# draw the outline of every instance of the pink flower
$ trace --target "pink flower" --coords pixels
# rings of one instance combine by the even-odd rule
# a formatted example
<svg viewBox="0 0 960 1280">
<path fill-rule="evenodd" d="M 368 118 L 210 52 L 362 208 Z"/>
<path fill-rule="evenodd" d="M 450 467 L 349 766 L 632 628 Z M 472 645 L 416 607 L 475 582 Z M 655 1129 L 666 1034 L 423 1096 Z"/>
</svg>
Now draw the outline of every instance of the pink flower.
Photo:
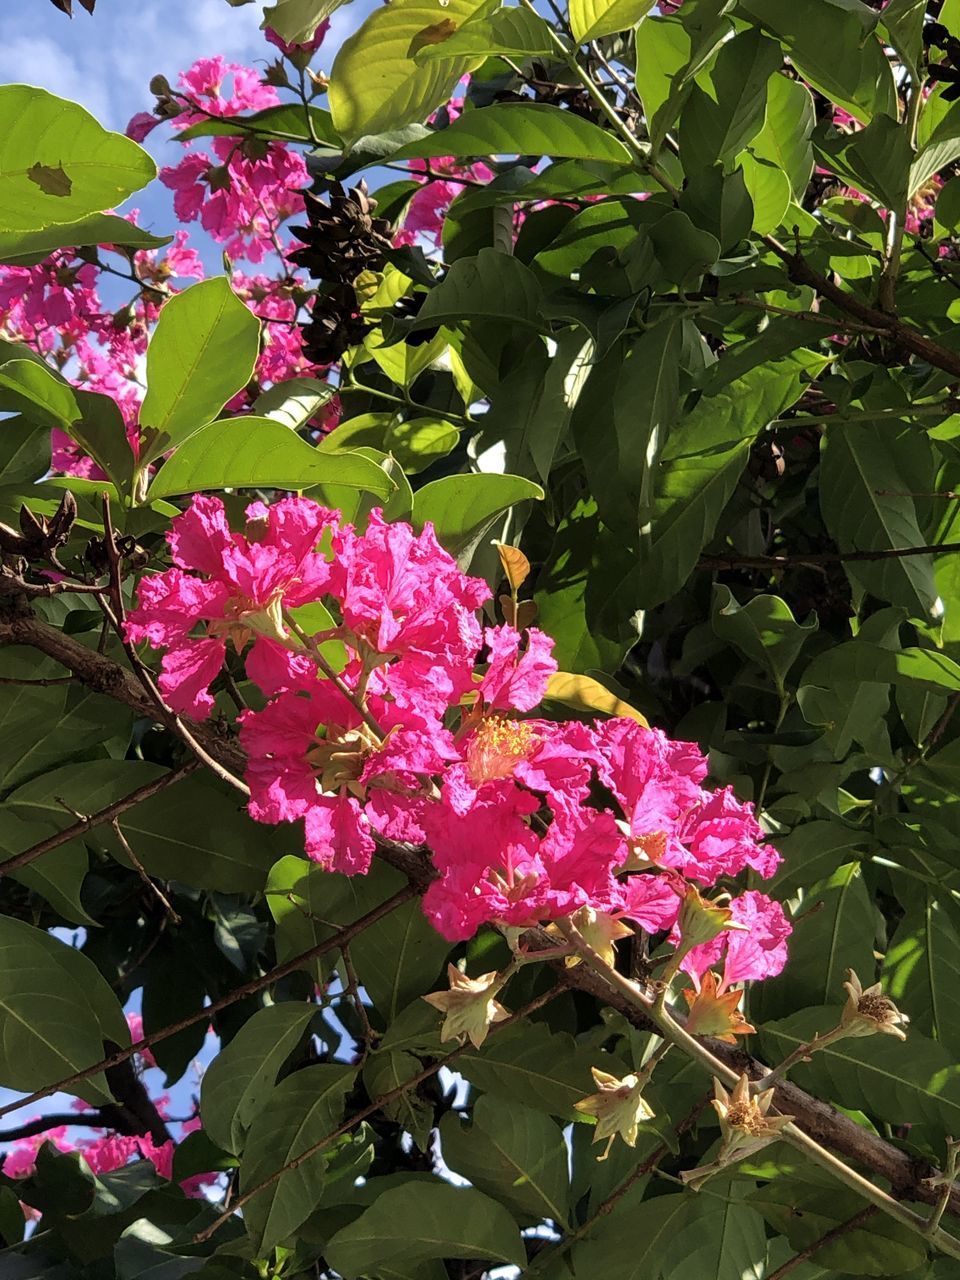
<svg viewBox="0 0 960 1280">
<path fill-rule="evenodd" d="M 711 942 L 692 949 L 684 959 L 681 967 L 698 981 L 706 970 L 717 963 L 721 956 L 725 957 L 721 989 L 739 982 L 760 980 L 780 974 L 787 961 L 786 941 L 793 930 L 780 904 L 757 891 L 750 890 L 730 902 L 732 924 L 743 927 L 725 930 Z"/>
<path fill-rule="evenodd" d="M 325 19 L 317 28 L 313 37 L 309 42 L 291 43 L 286 42 L 270 27 L 265 27 L 265 36 L 267 41 L 279 49 L 284 56 L 312 54 L 321 46 L 329 30 L 330 24 L 329 19 Z"/>
<path fill-rule="evenodd" d="M 138 112 L 130 120 L 125 130 L 126 136 L 139 143 L 143 141 L 161 122 L 160 118 L 149 112 Z"/>
<path fill-rule="evenodd" d="M 552 656 L 553 640 L 533 627 L 522 634 L 513 627 L 504 625 L 485 629 L 484 638 L 489 651 L 488 669 L 480 685 L 480 693 L 485 704 L 494 709 L 511 709 L 529 711 L 539 704 L 545 694 L 549 678 L 559 669 Z"/>
</svg>

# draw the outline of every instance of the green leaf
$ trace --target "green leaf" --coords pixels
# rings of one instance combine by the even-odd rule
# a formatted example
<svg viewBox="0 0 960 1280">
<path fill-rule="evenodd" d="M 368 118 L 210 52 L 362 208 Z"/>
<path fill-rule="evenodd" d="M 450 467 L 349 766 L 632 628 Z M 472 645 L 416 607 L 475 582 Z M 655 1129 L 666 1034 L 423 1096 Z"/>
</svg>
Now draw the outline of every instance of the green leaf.
<svg viewBox="0 0 960 1280">
<path fill-rule="evenodd" d="M 504 320 L 534 328 L 543 328 L 542 309 L 542 292 L 534 274 L 515 258 L 491 248 L 483 248 L 476 257 L 458 259 L 450 268 L 444 279 L 428 293 L 411 329 L 432 328 L 439 324 L 459 325 L 465 319 L 482 318 Z"/>
<path fill-rule="evenodd" d="M 70 433 L 71 425 L 82 416 L 74 392 L 67 383 L 39 360 L 24 358 L 6 360 L 0 367 L 0 409 L 17 410 L 30 420 L 40 422 L 49 427 L 58 427 Z"/>
<path fill-rule="evenodd" d="M 877 14 L 855 0 L 843 5 L 814 0 L 741 0 L 740 8 L 781 41 L 800 74 L 834 103 L 848 111 L 865 125 L 876 114 L 896 115 L 897 101 L 894 79 L 880 40 L 871 31 L 877 20 Z"/>
<path fill-rule="evenodd" d="M 800 199 L 804 194 L 814 167 L 813 147 L 810 140 L 815 124 L 815 111 L 812 94 L 804 84 L 781 74 L 770 77 L 767 87 L 767 108 L 763 128 L 750 141 L 750 150 L 756 158 L 766 161 L 783 172 L 788 179 L 794 198 Z"/>
<path fill-rule="evenodd" d="M 960 666 L 940 651 L 915 648 L 891 650 L 860 639 L 842 644 L 822 654 L 809 665 L 803 674 L 803 685 L 827 686 L 838 681 L 890 683 L 938 693 L 945 691 L 960 692 Z"/>
<path fill-rule="evenodd" d="M 640 633 L 636 615 L 640 587 L 636 555 L 622 537 L 599 522 L 595 503 L 579 503 L 558 528 L 550 556 L 538 581 L 536 597 L 541 627 L 555 639 L 554 655 L 562 670 L 577 672 L 602 671 L 615 672 Z"/>
<path fill-rule="evenodd" d="M 19 485 L 36 481 L 49 471 L 51 459 L 50 434 L 48 430 L 24 417 L 16 416 L 5 420 L 0 428 L 0 482 L 5 485 Z"/>
<path fill-rule="evenodd" d="M 391 157 L 392 162 L 415 157 L 424 158 L 444 156 L 471 157 L 495 154 L 542 156 L 603 161 L 616 164 L 629 163 L 630 154 L 625 145 L 610 132 L 568 111 L 547 104 L 527 103 L 493 104 L 495 105 L 463 113 L 447 127 L 402 148 Z"/>
<path fill-rule="evenodd" d="M 418 66 L 411 53 L 411 47 L 424 31 L 442 20 L 461 25 L 474 16 L 486 14 L 490 6 L 483 0 L 450 0 L 441 14 L 431 0 L 396 0 L 387 8 L 374 11 L 356 32 L 344 41 L 333 64 L 328 98 L 335 128 L 349 145 L 365 135 L 396 129 L 411 122 L 422 122 L 434 108 L 447 100 L 458 81 L 476 65 L 477 58 L 461 57 L 437 60 Z"/>
<path fill-rule="evenodd" d="M 502 1203 L 518 1216 L 522 1223 L 536 1223 L 546 1217 L 561 1226 L 566 1225 L 569 1206 L 568 1152 L 560 1129 L 554 1121 L 540 1113 L 511 1101 L 486 1095 L 479 1097 L 472 1110 L 472 1123 L 465 1126 L 454 1112 L 447 1112 L 439 1126 L 445 1164 L 468 1179 L 477 1189 Z"/>
<path fill-rule="evenodd" d="M 818 617 L 812 612 L 802 624 L 796 621 L 788 604 L 778 596 L 757 595 L 742 607 L 727 586 L 718 584 L 714 586 L 712 625 L 717 637 L 735 646 L 747 657 L 770 670 L 778 689 L 783 690 L 786 676 L 809 636 L 818 629 Z"/>
<path fill-rule="evenodd" d="M 770 886 L 780 900 L 790 896 L 807 883 L 827 878 L 841 865 L 850 861 L 852 851 L 862 848 L 869 838 L 864 832 L 830 821 L 819 820 L 802 824 L 785 836 L 779 836 L 773 841 L 784 860 Z"/>
<path fill-rule="evenodd" d="M 827 1097 L 847 1108 L 862 1111 L 895 1125 L 912 1124 L 928 1127 L 934 1139 L 960 1130 L 960 1067 L 945 1047 L 912 1030 L 907 1044 L 889 1034 L 842 1040 L 817 1052 L 809 1063 L 793 1068 L 793 1076 L 801 1087 Z M 825 1008 L 807 1009 L 784 1020 L 765 1025 L 760 1033 L 764 1050 L 775 1062 L 812 1037 L 815 1030 L 826 1031 L 837 1023 L 841 1003 Z"/>
<path fill-rule="evenodd" d="M 912 1027 L 939 1040 L 955 1058 L 960 1052 L 960 913 L 951 896 L 925 892 L 909 898 L 906 915 L 899 923 L 885 957 L 881 977 L 885 990 L 901 1007 L 909 1012 Z"/>
<path fill-rule="evenodd" d="M 120 1004 L 94 964 L 78 951 L 43 932 L 8 916 L 0 916 L 0 1007 L 4 1031 L 0 1044 L 0 1084 L 27 1093 L 91 1066 L 103 1056 L 103 1040 L 109 1038 L 124 1046 L 130 1041 Z M 84 1100 L 98 1106 L 113 1100 L 102 1072 L 71 1087 Z"/>
<path fill-rule="evenodd" d="M 840 551 L 874 551 L 921 546 L 925 544 L 915 494 L 929 493 L 935 487 L 932 449 L 926 437 L 911 428 L 888 422 L 865 422 L 828 429 L 823 442 L 820 475 L 820 502 L 824 520 Z M 871 562 L 844 562 L 844 569 L 853 584 L 888 602 L 906 607 L 915 616 L 926 617 L 937 596 L 930 556 L 917 555 Z"/>
<path fill-rule="evenodd" d="M 7 790 L 37 775 L 37 787 L 53 767 L 101 744 L 110 742 L 122 752 L 126 748 L 133 717 L 129 710 L 111 699 L 74 684 L 47 686 L 13 683 L 0 686 L 0 788 Z M 35 650 L 15 647 L 4 649 L 0 657 L 0 675 L 12 680 L 57 677 L 63 674 L 63 669 L 51 660 L 40 658 Z M 61 808 L 62 825 L 68 825 L 75 820 Z"/>
<path fill-rule="evenodd" d="M 115 206 L 156 177 L 156 167 L 150 156 L 137 144 L 124 136 L 104 130 L 83 107 L 38 88 L 17 84 L 0 86 L 0 231 L 34 233 L 56 224 L 72 223 Z M 57 177 L 56 182 L 44 179 L 47 170 Z"/>
<path fill-rule="evenodd" d="M 161 467 L 149 490 L 149 498 L 229 488 L 302 489 L 321 484 L 334 484 L 388 498 L 395 486 L 378 464 L 354 452 L 319 449 L 307 443 L 281 423 L 268 418 L 238 417 L 214 422 L 202 428 Z"/>
<path fill-rule="evenodd" d="M 417 52 L 415 60 L 419 63 L 456 56 L 483 57 L 503 55 L 520 58 L 555 53 L 555 46 L 549 25 L 540 16 L 525 8 L 505 8 L 497 9 L 490 17 L 475 18 L 463 24 L 452 35 L 438 43 L 426 45 Z"/>
<path fill-rule="evenodd" d="M 238 115 L 201 120 L 177 133 L 178 138 L 185 141 L 200 137 L 219 136 L 277 138 L 340 147 L 340 140 L 333 127 L 330 113 L 312 104 L 309 108 L 309 125 L 307 111 L 300 103 L 285 103 L 245 115 Z"/>
<path fill-rule="evenodd" d="M 574 38 L 578 44 L 586 44 L 604 36 L 627 30 L 637 25 L 654 6 L 656 0 L 569 0 L 569 18 Z"/>
<path fill-rule="evenodd" d="M 346 0 L 277 0 L 274 4 L 265 6 L 263 26 L 271 28 L 288 44 L 307 43 L 312 40 L 318 26 Z"/>
<path fill-rule="evenodd" d="M 96 924 L 81 904 L 80 893 L 89 865 L 89 858 L 82 840 L 74 840 L 48 852 L 10 874 L 12 878 L 43 898 L 66 919 L 79 924 Z M 11 857 L 42 841 L 49 833 L 44 827 L 25 822 L 10 811 L 7 805 L 0 808 L 0 849 L 4 858 Z"/>
<path fill-rule="evenodd" d="M 174 879 L 198 887 L 230 892 L 256 892 L 262 889 L 271 860 L 270 834 L 241 814 L 236 803 L 207 779 L 190 776 L 136 805 L 120 817 L 121 829 L 147 872 L 162 879 Z M 12 812 L 29 823 L 45 825 L 45 835 L 62 830 L 76 819 L 57 802 L 58 798 L 82 812 L 92 814 L 168 772 L 160 766 L 143 761 L 99 760 L 61 767 L 18 787 L 7 800 Z M 101 827 L 87 840 L 98 841 L 125 865 L 128 860 L 109 827 Z"/>
<path fill-rule="evenodd" d="M 405 904 L 379 922 L 376 928 L 366 930 L 351 943 L 350 952 L 361 983 L 386 1024 L 393 1020 L 402 1008 L 419 995 L 431 989 L 437 980 L 450 947 L 426 919 L 419 899 Z"/>
<path fill-rule="evenodd" d="M 821 368 L 826 359 L 802 349 L 791 356 L 752 369 L 713 396 L 703 396 L 672 433 L 663 453 L 655 483 L 648 530 L 641 539 L 642 602 L 648 607 L 661 603 L 680 587 L 692 571 L 703 546 L 714 534 L 721 512 L 732 495 L 744 467 L 752 439 L 802 394 L 802 375 Z"/>
<path fill-rule="evenodd" d="M 857 861 L 838 868 L 829 878 L 805 886 L 800 917 L 789 943 L 789 962 L 782 974 L 764 983 L 752 995 L 751 1008 L 763 1022 L 799 1008 L 842 1000 L 847 968 L 866 975 L 872 971 L 876 913 Z M 805 915 L 804 910 L 815 905 L 816 909 Z"/>
<path fill-rule="evenodd" d="M 790 206 L 791 189 L 789 179 L 777 164 L 759 158 L 747 150 L 737 158 L 753 208 L 753 230 L 762 235 L 776 230 L 780 225 Z"/>
<path fill-rule="evenodd" d="M 776 1179 L 750 1195 L 749 1200 L 776 1230 L 786 1235 L 794 1251 L 805 1250 L 863 1209 L 863 1200 L 854 1192 L 840 1186 L 806 1182 L 794 1175 Z M 827 1267 L 830 1276 L 846 1273 L 873 1275 L 891 1275 L 911 1271 L 922 1264 L 926 1257 L 926 1248 L 921 1237 L 902 1224 L 880 1214 L 862 1227 L 838 1233 L 838 1238 L 812 1253 L 812 1264 Z"/>
<path fill-rule="evenodd" d="M 580 1118 L 573 1105 L 591 1088 L 590 1066 L 602 1065 L 613 1073 L 623 1074 L 616 1059 L 610 1058 L 611 1065 L 597 1062 L 595 1052 L 585 1046 L 578 1046 L 569 1034 L 553 1033 L 542 1023 L 526 1023 L 508 1027 L 489 1037 L 480 1050 L 469 1048 L 458 1060 L 458 1070 L 473 1084 L 483 1092 L 507 1098 L 538 1111 L 569 1119 Z"/>
<path fill-rule="evenodd" d="M 273 1090 L 278 1072 L 297 1045 L 316 1011 L 316 1006 L 287 1002 L 259 1009 L 213 1060 L 204 1072 L 200 1100 L 204 1128 L 212 1141 L 225 1151 L 239 1154 L 243 1148 L 245 1134 Z"/>
<path fill-rule="evenodd" d="M 688 1194 L 667 1194 L 642 1202 L 628 1193 L 613 1211 L 597 1223 L 587 1236 L 575 1244 L 569 1256 L 570 1264 L 576 1276 L 607 1276 L 622 1280 L 646 1280 L 662 1273 L 661 1269 L 680 1232 L 695 1198 Z M 710 1273 L 691 1272 L 696 1276 Z"/>
<path fill-rule="evenodd" d="M 475 473 L 445 477 L 427 484 L 415 493 L 412 520 L 415 528 L 420 529 L 428 522 L 433 524 L 438 540 L 453 556 L 464 556 L 476 546 L 482 536 L 498 517 L 520 502 L 543 499 L 543 490 L 533 482 L 518 476 Z"/>
<path fill-rule="evenodd" d="M 716 263 L 720 253 L 720 244 L 713 235 L 695 226 L 687 214 L 678 209 L 670 211 L 649 228 L 649 235 L 659 264 L 667 280 L 686 287 L 697 280 Z"/>
<path fill-rule="evenodd" d="M 871 195 L 888 208 L 899 208 L 906 199 L 913 151 L 906 131 L 896 120 L 886 115 L 877 115 L 866 128 L 847 134 L 826 126 L 814 134 L 814 145 L 819 162 L 855 188 Z"/>
<path fill-rule="evenodd" d="M 643 104 L 649 134 L 654 151 L 658 151 L 677 118 L 693 84 L 693 78 L 732 31 L 727 19 L 708 21 L 699 33 L 694 29 L 689 30 L 681 17 L 653 17 L 641 23 L 635 35 L 636 85 Z"/>
<path fill-rule="evenodd" d="M 527 1257 L 517 1227 L 504 1207 L 473 1188 L 457 1188 L 438 1182 L 412 1182 L 383 1192 L 355 1222 L 335 1234 L 323 1251 L 329 1264 L 347 1280 L 363 1276 L 382 1276 L 385 1266 L 411 1265 L 434 1258 L 480 1259 L 498 1264 L 522 1265 Z"/>
<path fill-rule="evenodd" d="M 729 1179 L 725 1185 L 713 1184 L 714 1195 L 697 1195 L 690 1199 L 682 1226 L 664 1249 L 663 1280 L 687 1280 L 699 1276 L 713 1280 L 762 1280 L 766 1274 L 767 1240 L 761 1216 L 746 1198 L 743 1185 Z"/>
<path fill-rule="evenodd" d="M 250 1125 L 241 1163 L 241 1193 L 246 1193 L 318 1143 L 334 1130 L 343 1116 L 346 1096 L 352 1087 L 357 1073 L 356 1067 L 327 1064 L 305 1067 L 284 1079 L 261 1105 Z M 244 1222 L 258 1258 L 267 1254 L 290 1237 L 317 1206 L 325 1178 L 326 1159 L 322 1150 L 291 1170 L 283 1173 L 249 1201 L 244 1207 Z"/>
<path fill-rule="evenodd" d="M 779 44 L 770 40 L 754 28 L 741 33 L 723 45 L 711 70 L 692 86 L 680 116 L 680 149 L 685 169 L 690 172 L 727 160 L 740 151 L 758 134 L 764 123 L 767 101 L 767 82 L 781 66 L 782 54 Z"/>
<path fill-rule="evenodd" d="M 238 298 L 224 277 L 199 282 L 164 303 L 148 348 L 146 365 L 147 391 L 140 413 L 142 447 L 139 460 L 140 468 L 186 440 L 218 415 L 228 400 L 246 385 L 252 375 L 258 351 L 260 322 Z"/>
<path fill-rule="evenodd" d="M 70 247 L 121 245 L 133 249 L 158 249 L 170 243 L 171 237 L 156 236 L 113 214 L 96 214 L 77 221 L 38 230 L 0 231 L 0 262 L 27 265 L 23 260 L 40 260 L 59 248 Z"/>
<path fill-rule="evenodd" d="M 298 429 L 310 421 L 336 394 L 336 387 L 313 377 L 301 377 L 278 383 L 260 394 L 251 407 L 250 416 L 274 420 L 291 429 Z"/>
<path fill-rule="evenodd" d="M 342 422 L 320 447 L 373 447 L 393 456 L 407 474 L 416 474 L 451 452 L 459 442 L 460 434 L 456 427 L 448 421 L 426 417 L 397 421 L 393 414 L 368 414 Z"/>
</svg>

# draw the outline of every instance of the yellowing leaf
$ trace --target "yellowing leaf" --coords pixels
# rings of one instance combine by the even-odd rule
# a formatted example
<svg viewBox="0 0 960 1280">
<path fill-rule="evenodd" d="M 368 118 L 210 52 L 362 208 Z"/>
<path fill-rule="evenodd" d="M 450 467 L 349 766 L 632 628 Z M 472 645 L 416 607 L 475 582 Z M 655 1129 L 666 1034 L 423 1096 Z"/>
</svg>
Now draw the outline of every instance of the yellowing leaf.
<svg viewBox="0 0 960 1280">
<path fill-rule="evenodd" d="M 596 680 L 583 675 L 560 671 L 550 676 L 545 697 L 564 703 L 574 709 L 630 718 L 649 728 L 648 721 L 640 712 L 608 690 Z"/>
<path fill-rule="evenodd" d="M 512 591 L 516 592 L 524 582 L 530 573 L 530 562 L 520 549 L 500 542 L 495 542 L 504 572 Z"/>
</svg>

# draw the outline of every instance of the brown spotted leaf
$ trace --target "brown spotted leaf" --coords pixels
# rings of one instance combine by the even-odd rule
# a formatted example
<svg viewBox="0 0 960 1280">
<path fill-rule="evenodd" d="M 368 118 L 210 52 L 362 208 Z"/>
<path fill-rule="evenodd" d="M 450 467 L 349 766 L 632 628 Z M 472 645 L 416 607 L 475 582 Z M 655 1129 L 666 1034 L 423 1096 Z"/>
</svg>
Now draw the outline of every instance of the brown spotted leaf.
<svg viewBox="0 0 960 1280">
<path fill-rule="evenodd" d="M 411 59 L 421 48 L 442 43 L 450 38 L 458 30 L 458 24 L 449 16 L 440 21 L 425 27 L 414 36 L 410 45 L 407 56 Z"/>
<path fill-rule="evenodd" d="M 27 172 L 27 177 L 37 185 L 45 194 L 62 197 L 68 197 L 72 190 L 72 182 L 61 165 L 53 167 L 37 162 Z"/>
</svg>

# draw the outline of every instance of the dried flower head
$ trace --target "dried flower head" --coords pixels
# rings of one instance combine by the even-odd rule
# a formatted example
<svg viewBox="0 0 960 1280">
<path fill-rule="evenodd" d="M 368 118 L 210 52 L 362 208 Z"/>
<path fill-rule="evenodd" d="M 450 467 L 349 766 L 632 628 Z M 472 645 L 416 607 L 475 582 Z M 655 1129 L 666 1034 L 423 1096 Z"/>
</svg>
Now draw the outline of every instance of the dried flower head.
<svg viewBox="0 0 960 1280">
<path fill-rule="evenodd" d="M 482 1046 L 491 1025 L 501 1022 L 511 1015 L 494 997 L 502 985 L 497 972 L 493 971 L 473 980 L 461 972 L 452 964 L 448 964 L 449 991 L 432 993 L 421 998 L 444 1013 L 445 1017 L 441 1030 L 441 1040 L 456 1039 L 460 1044 L 469 1039 L 476 1049 Z"/>
<path fill-rule="evenodd" d="M 853 969 L 847 969 L 848 980 L 843 984 L 849 996 L 841 1015 L 840 1026 L 846 1036 L 859 1037 L 880 1033 L 892 1035 L 902 1040 L 906 1040 L 906 1033 L 902 1028 L 909 1020 L 889 997 L 884 995 L 879 981 L 865 990 Z"/>
<path fill-rule="evenodd" d="M 639 1125 L 654 1118 L 654 1113 L 642 1097 L 642 1090 L 646 1082 L 633 1073 L 620 1078 L 594 1067 L 590 1071 L 599 1090 L 574 1104 L 576 1109 L 584 1114 L 596 1117 L 597 1122 L 593 1142 L 607 1140 L 607 1147 L 598 1160 L 606 1160 L 617 1134 L 630 1147 L 635 1146 Z"/>
</svg>

